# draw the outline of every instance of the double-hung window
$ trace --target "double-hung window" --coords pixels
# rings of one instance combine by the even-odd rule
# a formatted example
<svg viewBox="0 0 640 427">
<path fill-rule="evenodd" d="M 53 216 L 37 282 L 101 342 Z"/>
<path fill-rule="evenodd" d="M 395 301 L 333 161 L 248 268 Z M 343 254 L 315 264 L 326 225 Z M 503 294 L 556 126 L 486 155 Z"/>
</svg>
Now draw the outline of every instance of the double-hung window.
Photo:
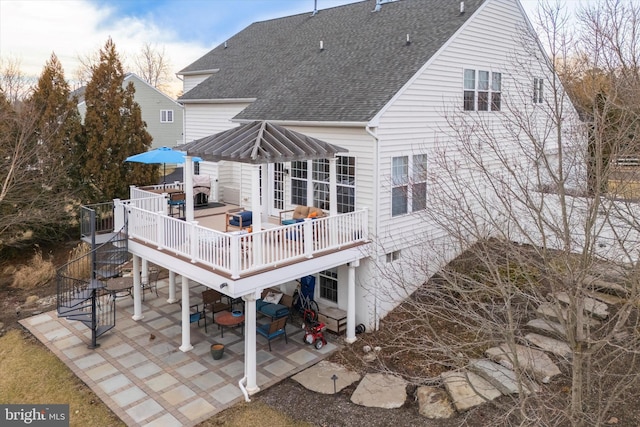
<svg viewBox="0 0 640 427">
<path fill-rule="evenodd" d="M 501 73 L 482 70 L 465 69 L 463 76 L 463 109 L 466 111 L 499 111 L 501 108 Z"/>
<path fill-rule="evenodd" d="M 544 85 L 544 79 L 540 78 L 534 78 L 533 97 L 533 103 L 535 104 L 539 104 L 543 103 L 544 99 L 544 95 L 543 91 Z"/>
<path fill-rule="evenodd" d="M 338 301 L 338 279 L 337 268 L 332 269 L 319 272 L 319 291 L 320 297 L 335 303 L 339 302 Z"/>
<path fill-rule="evenodd" d="M 174 120 L 173 115 L 173 110 L 161 110 L 160 113 L 161 116 L 160 121 L 162 123 L 173 123 Z"/>
<path fill-rule="evenodd" d="M 330 209 L 329 195 L 330 191 L 330 161 L 325 159 L 308 161 L 295 161 L 291 163 L 291 184 L 292 190 L 291 203 L 295 205 L 308 205 L 308 183 L 311 179 L 313 199 L 313 206 L 326 210 Z M 355 158 L 347 156 L 337 156 L 336 161 L 337 195 L 337 209 L 338 213 L 354 212 L 355 208 Z"/>
<path fill-rule="evenodd" d="M 392 216 L 395 216 L 426 209 L 427 175 L 427 154 L 420 154 L 412 156 L 401 156 L 392 158 Z"/>
</svg>

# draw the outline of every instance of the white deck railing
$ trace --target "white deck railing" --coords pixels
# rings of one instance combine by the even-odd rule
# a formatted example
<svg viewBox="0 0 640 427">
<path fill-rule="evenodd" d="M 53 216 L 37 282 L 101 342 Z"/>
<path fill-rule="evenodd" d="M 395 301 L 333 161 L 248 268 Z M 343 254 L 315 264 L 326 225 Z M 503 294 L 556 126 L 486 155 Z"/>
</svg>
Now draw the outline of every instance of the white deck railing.
<svg viewBox="0 0 640 427">
<path fill-rule="evenodd" d="M 298 260 L 312 258 L 319 253 L 339 249 L 346 246 L 367 241 L 367 211 L 363 210 L 316 219 L 308 219 L 302 222 L 249 233 L 243 232 L 225 233 L 167 216 L 154 204 L 150 210 L 141 201 L 150 199 L 136 199 L 125 201 L 116 201 L 116 215 L 127 215 L 129 237 L 135 238 L 164 250 L 183 256 L 194 262 L 206 265 L 216 270 L 230 274 L 232 278 L 239 278 L 244 274 Z M 125 220 L 116 217 L 116 221 Z"/>
</svg>

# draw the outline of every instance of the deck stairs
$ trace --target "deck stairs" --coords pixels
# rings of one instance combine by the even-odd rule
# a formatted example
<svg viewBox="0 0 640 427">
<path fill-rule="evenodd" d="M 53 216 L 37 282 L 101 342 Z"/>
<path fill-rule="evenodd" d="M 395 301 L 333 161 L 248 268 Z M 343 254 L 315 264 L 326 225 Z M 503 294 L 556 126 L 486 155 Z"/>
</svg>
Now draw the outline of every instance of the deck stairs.
<svg viewBox="0 0 640 427">
<path fill-rule="evenodd" d="M 98 347 L 97 338 L 115 326 L 116 308 L 115 299 L 106 288 L 106 280 L 121 274 L 122 266 L 129 261 L 130 256 L 128 252 L 126 226 L 116 232 L 108 227 L 113 225 L 112 207 L 110 219 L 108 206 L 101 205 L 83 206 L 81 213 L 81 239 L 91 245 L 88 252 L 57 269 L 57 308 L 58 316 L 82 323 L 92 330 L 92 335 L 90 348 Z"/>
</svg>

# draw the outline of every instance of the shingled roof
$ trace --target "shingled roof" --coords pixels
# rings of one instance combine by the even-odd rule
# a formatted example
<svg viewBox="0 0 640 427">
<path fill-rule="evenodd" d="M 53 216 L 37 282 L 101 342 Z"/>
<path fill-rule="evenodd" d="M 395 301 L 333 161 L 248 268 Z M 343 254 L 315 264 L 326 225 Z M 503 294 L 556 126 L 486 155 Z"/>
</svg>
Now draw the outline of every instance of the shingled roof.
<svg viewBox="0 0 640 427">
<path fill-rule="evenodd" d="M 460 13 L 459 2 L 451 0 L 401 0 L 383 4 L 380 12 L 374 12 L 375 0 L 361 2 L 322 10 L 314 16 L 308 13 L 254 23 L 228 40 L 226 46 L 220 45 L 184 69 L 179 73 L 186 74 L 204 70 L 220 70 L 181 97 L 180 101 L 256 98 L 253 103 L 237 115 L 236 119 L 263 120 L 365 122 L 371 119 L 392 97 L 463 24 L 477 9 L 484 0 L 465 0 L 465 13 Z"/>
</svg>

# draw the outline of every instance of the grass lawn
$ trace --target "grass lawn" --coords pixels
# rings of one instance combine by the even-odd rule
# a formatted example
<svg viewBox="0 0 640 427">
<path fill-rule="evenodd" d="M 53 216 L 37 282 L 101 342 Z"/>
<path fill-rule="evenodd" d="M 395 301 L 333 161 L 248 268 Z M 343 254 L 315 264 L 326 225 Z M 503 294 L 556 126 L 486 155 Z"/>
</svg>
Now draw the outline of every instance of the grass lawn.
<svg viewBox="0 0 640 427">
<path fill-rule="evenodd" d="M 53 354 L 26 334 L 17 329 L 12 329 L 0 338 L 0 403 L 7 404 L 69 404 L 71 426 L 93 427 L 123 426 L 126 425 L 108 409 L 85 384 L 81 381 Z M 306 425 L 293 420 L 264 404 L 255 401 L 237 405 L 200 424 L 200 426 L 227 426 L 272 425 L 287 427 Z"/>
</svg>

